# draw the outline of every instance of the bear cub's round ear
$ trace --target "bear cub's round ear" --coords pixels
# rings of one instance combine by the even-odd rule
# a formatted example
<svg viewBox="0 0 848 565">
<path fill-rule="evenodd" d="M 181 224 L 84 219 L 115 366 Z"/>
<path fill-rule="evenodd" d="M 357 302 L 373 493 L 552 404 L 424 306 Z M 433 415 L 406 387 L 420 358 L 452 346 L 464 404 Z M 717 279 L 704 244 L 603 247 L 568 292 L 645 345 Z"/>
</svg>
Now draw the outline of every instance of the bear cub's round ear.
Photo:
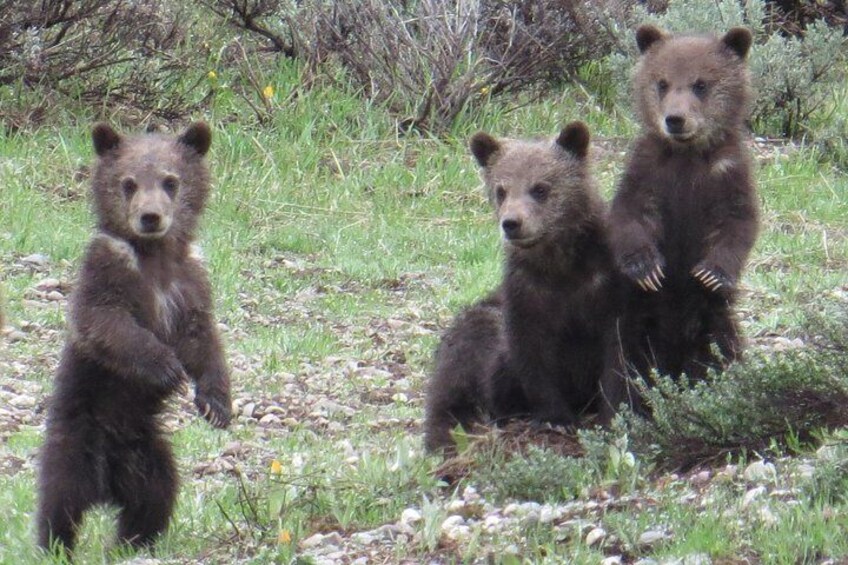
<svg viewBox="0 0 848 565">
<path fill-rule="evenodd" d="M 485 167 L 492 164 L 492 157 L 500 148 L 500 143 L 492 136 L 484 132 L 478 132 L 471 137 L 470 144 L 470 148 L 472 153 L 481 167 Z"/>
<path fill-rule="evenodd" d="M 561 131 L 555 142 L 562 148 L 576 156 L 577 158 L 582 159 L 587 156 L 590 139 L 590 133 L 588 128 L 583 122 L 575 121 L 565 126 Z"/>
<path fill-rule="evenodd" d="M 97 155 L 102 156 L 108 152 L 118 147 L 121 141 L 121 136 L 108 124 L 102 122 L 96 124 L 92 130 L 92 138 L 94 147 Z"/>
<path fill-rule="evenodd" d="M 750 30 L 744 27 L 734 27 L 727 32 L 721 39 L 722 43 L 742 59 L 746 57 L 752 43 L 753 38 Z"/>
<path fill-rule="evenodd" d="M 178 139 L 178 141 L 194 149 L 200 156 L 204 156 L 208 151 L 211 144 L 211 131 L 208 125 L 204 122 L 195 122 L 189 126 L 186 130 Z"/>
<path fill-rule="evenodd" d="M 654 44 L 659 41 L 666 39 L 668 36 L 664 31 L 653 25 L 647 24 L 639 27 L 636 32 L 636 40 L 639 51 L 643 54 Z"/>
</svg>

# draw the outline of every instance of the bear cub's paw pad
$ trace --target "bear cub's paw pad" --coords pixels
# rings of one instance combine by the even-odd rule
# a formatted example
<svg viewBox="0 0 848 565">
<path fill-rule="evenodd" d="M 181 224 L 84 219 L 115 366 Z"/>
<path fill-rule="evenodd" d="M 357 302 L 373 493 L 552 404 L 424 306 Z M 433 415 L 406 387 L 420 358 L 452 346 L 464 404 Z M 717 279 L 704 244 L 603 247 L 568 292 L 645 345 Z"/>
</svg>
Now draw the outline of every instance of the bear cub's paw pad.
<svg viewBox="0 0 848 565">
<path fill-rule="evenodd" d="M 646 250 L 634 253 L 626 257 L 622 262 L 622 272 L 629 278 L 639 285 L 642 290 L 655 292 L 659 291 L 662 286 L 662 280 L 666 277 L 663 270 L 664 262 L 658 252 Z"/>
<path fill-rule="evenodd" d="M 229 403 L 223 398 L 217 398 L 211 393 L 206 393 L 197 391 L 194 401 L 200 415 L 215 428 L 222 429 L 228 427 L 231 417 L 231 409 Z"/>
<path fill-rule="evenodd" d="M 712 292 L 716 292 L 720 290 L 728 290 L 733 288 L 733 280 L 728 276 L 718 267 L 708 267 L 702 264 L 699 264 L 691 270 L 692 276 L 701 283 L 703 287 Z"/>
</svg>

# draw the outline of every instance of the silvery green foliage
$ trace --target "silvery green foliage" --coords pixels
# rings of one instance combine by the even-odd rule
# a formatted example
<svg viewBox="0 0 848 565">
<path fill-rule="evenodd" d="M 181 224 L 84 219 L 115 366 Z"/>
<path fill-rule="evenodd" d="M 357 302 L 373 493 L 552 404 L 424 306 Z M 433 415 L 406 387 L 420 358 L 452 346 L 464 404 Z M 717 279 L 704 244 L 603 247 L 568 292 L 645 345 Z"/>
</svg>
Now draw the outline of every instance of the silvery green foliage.
<svg viewBox="0 0 848 565">
<path fill-rule="evenodd" d="M 767 9 L 764 0 L 720 0 L 712 3 L 695 0 L 674 0 L 664 14 L 651 14 L 641 7 L 635 8 L 631 14 L 631 28 L 624 31 L 628 41 L 619 42 L 627 50 L 611 55 L 609 59 L 617 84 L 629 84 L 629 74 L 638 55 L 634 37 L 635 28 L 649 22 L 674 33 L 723 33 L 733 26 L 747 26 L 754 34 L 754 44 L 749 55 L 749 63 L 755 94 L 751 117 L 754 132 L 761 135 L 781 135 L 795 137 L 805 135 L 815 128 L 821 113 L 834 103 L 839 91 L 835 88 L 843 83 L 848 50 L 840 29 L 828 27 L 823 21 L 816 22 L 808 27 L 803 38 L 788 36 L 767 28 Z M 628 93 L 620 87 L 618 96 L 623 99 Z"/>
</svg>

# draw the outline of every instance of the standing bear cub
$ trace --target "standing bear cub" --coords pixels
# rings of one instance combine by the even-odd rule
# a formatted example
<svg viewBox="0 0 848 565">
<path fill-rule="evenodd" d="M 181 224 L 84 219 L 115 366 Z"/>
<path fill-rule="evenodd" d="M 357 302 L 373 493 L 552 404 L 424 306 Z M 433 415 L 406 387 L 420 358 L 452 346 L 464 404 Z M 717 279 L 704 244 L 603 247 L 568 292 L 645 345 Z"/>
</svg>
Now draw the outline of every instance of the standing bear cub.
<svg viewBox="0 0 848 565">
<path fill-rule="evenodd" d="M 146 545 L 167 527 L 177 492 L 178 476 L 169 443 L 160 430 L 156 419 L 169 395 L 185 387 L 188 378 L 195 384 L 195 405 L 212 426 L 226 428 L 230 419 L 230 381 L 212 311 L 211 291 L 205 268 L 191 252 L 191 243 L 209 191 L 209 174 L 204 159 L 212 137 L 205 123 L 194 123 L 178 138 L 153 134 L 124 138 L 103 123 L 93 129 L 93 143 L 98 157 L 93 179 L 93 198 L 99 227 L 87 249 L 69 308 L 68 337 L 61 357 L 47 419 L 46 440 L 41 454 L 39 483 L 38 544 L 73 549 L 77 527 L 85 510 L 98 503 L 119 505 L 119 537 L 132 545 Z"/>
<path fill-rule="evenodd" d="M 589 131 L 583 123 L 575 122 L 564 128 L 556 139 L 532 141 L 499 140 L 480 132 L 471 139 L 471 150 L 482 169 L 482 175 L 499 220 L 506 256 L 503 283 L 492 295 L 461 313 L 446 333 L 436 353 L 436 368 L 427 388 L 424 444 L 430 451 L 452 446 L 450 430 L 458 424 L 467 429 L 485 413 L 496 421 L 512 417 L 528 417 L 537 421 L 568 425 L 576 423 L 580 414 L 595 405 L 603 365 L 604 339 L 612 319 L 611 285 L 612 259 L 605 236 L 605 206 L 591 178 L 588 163 Z"/>
<path fill-rule="evenodd" d="M 602 419 L 609 420 L 622 401 L 639 408 L 640 402 L 629 378 L 633 375 L 648 376 L 653 368 L 665 375 L 703 378 L 709 368 L 718 369 L 739 356 L 741 340 L 733 310 L 740 276 L 758 232 L 758 208 L 749 153 L 743 140 L 751 89 L 745 60 L 753 38 L 746 28 L 733 28 L 721 37 L 688 35 L 672 36 L 649 24 L 637 29 L 637 42 L 641 55 L 634 77 L 635 108 L 644 130 L 630 151 L 627 167 L 611 206 L 610 240 L 618 270 L 630 281 L 625 286 L 624 309 L 608 351 L 608 365 L 602 384 L 605 400 Z"/>
</svg>

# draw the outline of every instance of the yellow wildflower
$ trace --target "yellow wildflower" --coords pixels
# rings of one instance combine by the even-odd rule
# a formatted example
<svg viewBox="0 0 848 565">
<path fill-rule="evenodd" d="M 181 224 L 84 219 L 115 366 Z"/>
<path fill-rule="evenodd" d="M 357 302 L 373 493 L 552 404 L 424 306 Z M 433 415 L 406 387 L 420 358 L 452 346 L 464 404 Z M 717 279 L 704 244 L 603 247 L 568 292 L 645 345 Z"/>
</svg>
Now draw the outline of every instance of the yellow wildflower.
<svg viewBox="0 0 848 565">
<path fill-rule="evenodd" d="M 207 75 L 208 79 L 212 81 L 216 80 L 217 78 L 217 74 L 214 70 L 210 70 Z"/>
<path fill-rule="evenodd" d="M 274 90 L 273 86 L 269 85 L 268 85 L 263 89 L 262 94 L 265 99 L 271 99 L 274 95 Z"/>
<path fill-rule="evenodd" d="M 281 529 L 278 534 L 278 544 L 284 544 L 286 545 L 291 543 L 292 539 L 290 531 L 286 529 Z"/>
<path fill-rule="evenodd" d="M 479 91 L 481 95 L 485 96 L 489 94 L 490 90 L 491 90 L 489 86 L 484 86 Z"/>
<path fill-rule="evenodd" d="M 272 474 L 274 474 L 278 475 L 282 473 L 282 465 L 280 461 L 275 459 L 271 461 L 270 469 Z"/>
</svg>

